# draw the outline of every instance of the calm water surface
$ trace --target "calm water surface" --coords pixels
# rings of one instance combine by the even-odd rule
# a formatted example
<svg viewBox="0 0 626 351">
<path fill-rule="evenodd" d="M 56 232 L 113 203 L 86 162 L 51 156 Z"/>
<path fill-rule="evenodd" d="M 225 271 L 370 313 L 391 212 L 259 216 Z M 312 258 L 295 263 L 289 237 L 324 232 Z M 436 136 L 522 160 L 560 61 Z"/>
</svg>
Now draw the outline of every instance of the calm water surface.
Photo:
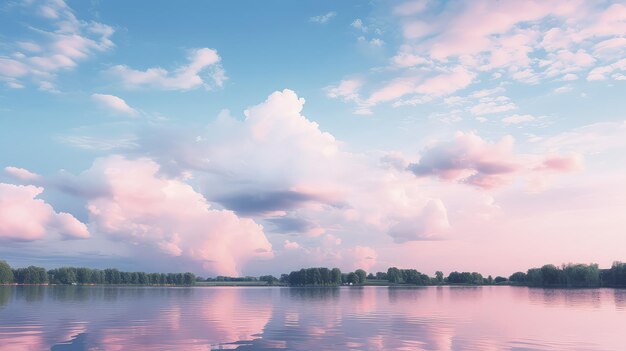
<svg viewBox="0 0 626 351">
<path fill-rule="evenodd" d="M 515 287 L 442 287 L 414 288 L 361 287 L 327 288 L 252 288 L 218 287 L 202 288 L 102 287 L 0 287 L 0 351 L 41 350 L 203 350 L 226 349 L 249 350 L 575 350 L 626 350 L 626 290 L 599 289 L 593 290 L 558 290 Z"/>
</svg>

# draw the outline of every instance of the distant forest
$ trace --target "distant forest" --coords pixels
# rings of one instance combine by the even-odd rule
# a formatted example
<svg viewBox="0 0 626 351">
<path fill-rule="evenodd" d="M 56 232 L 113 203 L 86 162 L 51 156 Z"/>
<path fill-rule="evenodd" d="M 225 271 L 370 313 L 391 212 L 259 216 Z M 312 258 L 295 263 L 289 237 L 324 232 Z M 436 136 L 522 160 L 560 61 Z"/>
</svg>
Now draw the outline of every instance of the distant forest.
<svg viewBox="0 0 626 351">
<path fill-rule="evenodd" d="M 161 285 L 184 286 L 194 285 L 196 278 L 193 273 L 157 273 L 135 272 L 125 272 L 114 269 L 93 269 L 81 267 L 65 267 L 48 270 L 41 267 L 31 266 L 24 268 L 19 268 L 13 269 L 4 261 L 0 261 L 0 284 L 8 284 L 12 283 L 23 284 L 60 284 L 71 285 L 75 284 L 86 285 L 92 284 L 139 285 Z"/>
<path fill-rule="evenodd" d="M 163 273 L 125 272 L 114 269 L 103 270 L 80 267 L 65 267 L 48 270 L 41 267 L 12 268 L 4 261 L 0 261 L 0 284 L 52 284 L 79 285 L 98 284 L 133 285 L 188 286 L 201 282 L 257 282 L 267 285 L 300 286 L 380 285 L 413 285 L 418 286 L 441 285 L 512 285 L 536 287 L 591 287 L 626 287 L 626 263 L 616 262 L 609 269 L 600 269 L 597 264 L 565 264 L 560 267 L 551 264 L 529 269 L 525 272 L 517 272 L 507 277 L 498 276 L 494 278 L 490 276 L 486 277 L 476 272 L 451 272 L 446 276 L 440 271 L 435 272 L 434 278 L 413 269 L 400 269 L 392 266 L 386 272 L 368 273 L 361 268 L 353 272 L 344 273 L 338 268 L 328 268 L 322 267 L 301 269 L 282 275 L 278 278 L 271 275 L 256 277 L 233 277 L 221 276 L 206 279 L 197 277 L 192 273 Z"/>
</svg>

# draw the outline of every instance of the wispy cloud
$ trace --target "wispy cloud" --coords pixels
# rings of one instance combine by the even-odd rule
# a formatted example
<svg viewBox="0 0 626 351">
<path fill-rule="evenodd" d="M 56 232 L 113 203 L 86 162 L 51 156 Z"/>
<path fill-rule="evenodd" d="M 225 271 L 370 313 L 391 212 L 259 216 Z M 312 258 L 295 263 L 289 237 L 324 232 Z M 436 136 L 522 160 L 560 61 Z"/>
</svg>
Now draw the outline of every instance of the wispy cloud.
<svg viewBox="0 0 626 351">
<path fill-rule="evenodd" d="M 185 65 L 177 67 L 169 71 L 160 67 L 154 67 L 143 70 L 134 69 L 125 65 L 117 65 L 110 68 L 107 72 L 110 76 L 119 81 L 124 87 L 132 89 L 141 88 L 148 88 L 164 90 L 189 90 L 201 87 L 208 89 L 215 87 L 221 87 L 227 78 L 223 69 L 220 63 L 221 59 L 216 50 L 208 48 L 199 48 L 191 51 L 187 58 L 189 62 Z"/>
<path fill-rule="evenodd" d="M 92 94 L 91 96 L 92 100 L 101 106 L 113 112 L 127 115 L 132 116 L 136 116 L 138 113 L 138 111 L 127 104 L 126 101 L 116 96 L 107 94 Z"/>
<path fill-rule="evenodd" d="M 330 11 L 322 15 L 314 16 L 309 18 L 310 23 L 311 22 L 323 24 L 328 22 L 329 21 L 338 14 L 334 11 Z"/>
</svg>

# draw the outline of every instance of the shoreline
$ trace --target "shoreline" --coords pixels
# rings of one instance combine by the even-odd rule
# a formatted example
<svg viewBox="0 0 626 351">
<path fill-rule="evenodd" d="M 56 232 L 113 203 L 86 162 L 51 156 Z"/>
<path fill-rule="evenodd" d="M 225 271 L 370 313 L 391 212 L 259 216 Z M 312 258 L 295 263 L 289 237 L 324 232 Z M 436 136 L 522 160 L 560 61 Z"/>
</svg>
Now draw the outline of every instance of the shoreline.
<svg viewBox="0 0 626 351">
<path fill-rule="evenodd" d="M 395 289 L 418 289 L 434 287 L 453 287 L 466 288 L 499 287 L 524 287 L 534 289 L 549 289 L 572 290 L 620 289 L 626 289 L 626 286 L 609 286 L 587 287 L 549 286 L 532 286 L 516 284 L 498 284 L 484 285 L 462 284 L 414 285 L 416 284 L 379 284 L 345 285 L 330 286 L 318 285 L 295 286 L 275 284 L 239 284 L 230 282 L 222 284 L 205 284 L 183 285 L 156 285 L 134 284 L 78 284 L 74 285 L 62 284 L 18 284 L 14 283 L 8 284 L 0 284 L 0 287 L 8 286 L 23 287 L 68 287 L 72 286 L 79 287 L 143 287 L 166 288 L 203 288 L 226 287 L 251 288 L 286 288 L 309 289 L 318 289 L 322 288 L 326 289 L 347 288 L 378 287 L 383 287 Z"/>
</svg>

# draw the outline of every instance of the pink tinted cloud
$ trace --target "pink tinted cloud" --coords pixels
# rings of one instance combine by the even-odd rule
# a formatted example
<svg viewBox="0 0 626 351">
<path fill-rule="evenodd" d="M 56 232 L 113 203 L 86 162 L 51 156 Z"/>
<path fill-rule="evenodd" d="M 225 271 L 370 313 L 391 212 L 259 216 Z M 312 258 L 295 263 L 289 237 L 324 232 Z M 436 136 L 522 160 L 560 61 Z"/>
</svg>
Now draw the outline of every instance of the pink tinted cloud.
<svg viewBox="0 0 626 351">
<path fill-rule="evenodd" d="M 582 158 L 580 155 L 572 154 L 573 155 L 559 156 L 560 155 L 546 157 L 541 164 L 537 169 L 542 170 L 560 172 L 565 172 L 577 170 L 582 168 Z"/>
<path fill-rule="evenodd" d="M 390 228 L 389 233 L 397 243 L 401 243 L 409 241 L 432 240 L 442 239 L 446 233 L 450 228 L 450 224 L 448 218 L 447 210 L 442 201 L 438 200 L 430 200 L 418 216 L 402 218 L 394 225 Z"/>
<path fill-rule="evenodd" d="M 10 166 L 4 168 L 5 173 L 17 180 L 28 182 L 37 181 L 41 179 L 41 176 L 26 169 Z"/>
<path fill-rule="evenodd" d="M 30 241 L 42 239 L 51 234 L 58 234 L 67 239 L 82 239 L 90 236 L 86 226 L 71 215 L 63 212 L 57 214 L 51 205 L 36 197 L 43 192 L 43 188 L 30 185 L 24 186 L 0 183 L 0 239 L 12 241 Z"/>
<path fill-rule="evenodd" d="M 80 62 L 98 53 L 111 49 L 114 45 L 110 38 L 114 32 L 113 27 L 97 22 L 89 22 L 78 19 L 71 8 L 63 1 L 50 1 L 43 4 L 38 2 L 26 4 L 26 6 L 35 7 L 39 12 L 55 30 L 49 31 L 35 31 L 43 34 L 44 40 L 8 42 L 6 46 L 14 52 L 0 59 L 0 80 L 5 81 L 8 86 L 14 88 L 23 88 L 22 79 L 31 78 L 42 90 L 57 91 L 52 82 L 58 72 L 75 68 Z"/>
<path fill-rule="evenodd" d="M 445 181 L 451 181 L 469 184 L 485 189 L 491 189 L 510 183 L 515 176 L 527 174 L 534 172 L 540 173 L 545 171 L 556 172 L 567 172 L 580 169 L 583 159 L 577 155 L 553 155 L 549 156 L 537 155 L 522 155 L 513 153 L 514 139 L 510 136 L 506 136 L 496 143 L 490 142 L 473 133 L 467 133 L 457 132 L 453 141 L 438 143 L 424 150 L 419 161 L 409 165 L 407 169 L 418 176 L 433 176 Z"/>
<path fill-rule="evenodd" d="M 453 141 L 438 144 L 425 150 L 419 162 L 408 165 L 408 169 L 418 176 L 435 176 L 443 180 L 464 182 L 476 185 L 483 188 L 490 188 L 504 183 L 507 176 L 521 169 L 521 165 L 513 159 L 513 138 L 509 136 L 504 137 L 497 143 L 491 143 L 484 140 L 474 133 L 466 133 L 458 132 Z"/>
<path fill-rule="evenodd" d="M 405 39 L 391 58 L 385 81 L 363 89 L 370 91 L 368 99 L 354 99 L 360 110 L 370 113 L 373 106 L 391 101 L 393 107 L 423 103 L 425 97 L 445 96 L 470 86 L 483 74 L 491 71 L 493 79 L 514 81 L 530 84 L 559 77 L 571 79 L 576 71 L 580 76 L 588 75 L 588 80 L 600 80 L 610 78 L 621 80 L 625 78 L 619 61 L 623 56 L 626 23 L 621 15 L 626 8 L 623 4 L 592 3 L 581 1 L 558 2 L 554 1 L 496 2 L 487 0 L 449 2 L 440 6 L 433 1 L 404 2 L 394 8 L 394 13 L 402 27 Z M 417 95 L 406 101 L 399 100 L 410 94 Z M 512 108 L 513 103 L 500 108 Z M 368 78 L 368 82 L 381 81 Z"/>
<path fill-rule="evenodd" d="M 153 252 L 156 257 L 179 257 L 184 261 L 193 265 L 195 269 L 220 274 L 237 275 L 249 260 L 273 257 L 272 247 L 265 236 L 262 227 L 250 219 L 238 217 L 234 212 L 225 210 L 213 210 L 203 196 L 183 181 L 159 175 L 159 166 L 150 159 L 129 160 L 119 156 L 114 156 L 97 160 L 86 175 L 99 174 L 108 192 L 96 195 L 89 199 L 87 207 L 89 211 L 90 220 L 100 233 L 106 234 L 111 240 L 124 242 L 144 252 Z"/>
</svg>

